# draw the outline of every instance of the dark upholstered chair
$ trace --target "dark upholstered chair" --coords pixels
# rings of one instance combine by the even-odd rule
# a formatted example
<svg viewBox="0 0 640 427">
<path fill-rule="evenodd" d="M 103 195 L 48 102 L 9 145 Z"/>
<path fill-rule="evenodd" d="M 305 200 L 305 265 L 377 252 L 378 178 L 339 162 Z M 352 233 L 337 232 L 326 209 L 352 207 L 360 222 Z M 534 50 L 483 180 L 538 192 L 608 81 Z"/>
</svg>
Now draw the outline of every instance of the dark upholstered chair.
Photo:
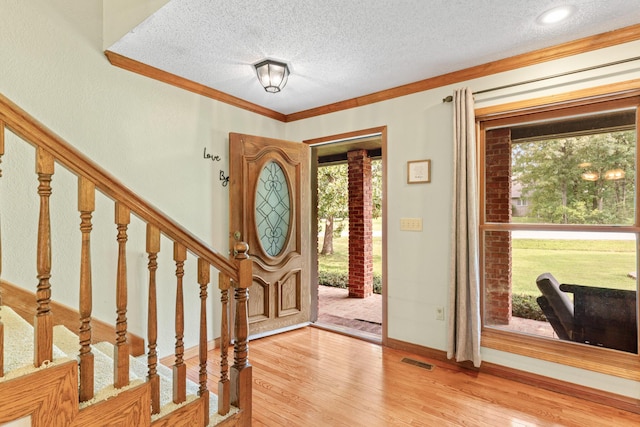
<svg viewBox="0 0 640 427">
<path fill-rule="evenodd" d="M 560 290 L 560 285 L 552 274 L 547 272 L 539 275 L 536 281 L 538 287 L 543 296 L 537 298 L 537 301 L 554 330 L 560 339 L 567 340 L 572 340 L 575 325 L 574 318 L 574 307 L 572 302 L 567 295 L 567 294 Z"/>
<path fill-rule="evenodd" d="M 635 291 L 569 284 L 559 284 L 551 273 L 542 273 L 536 280 L 537 285 L 542 294 L 537 301 L 559 338 L 576 342 L 634 353 L 638 352 L 638 342 L 636 313 L 637 307 Z M 568 293 L 573 294 L 574 302 L 568 297 Z"/>
</svg>

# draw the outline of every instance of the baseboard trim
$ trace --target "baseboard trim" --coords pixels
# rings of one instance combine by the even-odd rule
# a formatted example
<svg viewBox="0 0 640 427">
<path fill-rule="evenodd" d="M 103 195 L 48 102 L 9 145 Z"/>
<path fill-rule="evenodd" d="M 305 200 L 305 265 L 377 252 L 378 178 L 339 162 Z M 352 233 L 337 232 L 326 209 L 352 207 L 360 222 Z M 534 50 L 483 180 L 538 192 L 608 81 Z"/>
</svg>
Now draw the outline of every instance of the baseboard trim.
<svg viewBox="0 0 640 427">
<path fill-rule="evenodd" d="M 19 315 L 32 325 L 36 307 L 36 300 L 35 293 L 0 279 L 0 291 L 2 294 L 2 303 L 10 307 Z M 51 300 L 51 310 L 54 316 L 54 323 L 63 325 L 76 334 L 80 324 L 78 311 L 74 309 Z M 115 326 L 92 317 L 91 325 L 92 329 L 92 341 L 95 343 L 103 341 L 115 344 Z M 145 343 L 144 339 L 128 331 L 127 336 L 127 341 L 129 342 L 131 355 L 138 356 L 145 353 Z"/>
<path fill-rule="evenodd" d="M 188 359 L 192 358 L 199 357 L 199 346 L 193 346 L 185 349 L 183 355 L 183 359 Z M 215 339 L 207 342 L 207 352 L 214 350 L 220 346 L 220 338 L 215 338 Z M 170 355 L 165 357 L 161 359 L 161 363 L 166 364 L 169 366 L 172 365 L 175 359 L 175 354 Z"/>
<path fill-rule="evenodd" d="M 471 362 L 459 363 L 447 358 L 446 352 L 394 339 L 388 337 L 387 346 L 394 349 L 405 351 L 446 364 L 461 370 L 466 369 L 534 386 L 543 389 L 583 399 L 592 402 L 603 404 L 613 408 L 630 412 L 640 414 L 640 400 L 617 394 L 571 383 L 556 379 L 492 363 L 482 362 L 480 369 L 473 367 Z"/>
</svg>

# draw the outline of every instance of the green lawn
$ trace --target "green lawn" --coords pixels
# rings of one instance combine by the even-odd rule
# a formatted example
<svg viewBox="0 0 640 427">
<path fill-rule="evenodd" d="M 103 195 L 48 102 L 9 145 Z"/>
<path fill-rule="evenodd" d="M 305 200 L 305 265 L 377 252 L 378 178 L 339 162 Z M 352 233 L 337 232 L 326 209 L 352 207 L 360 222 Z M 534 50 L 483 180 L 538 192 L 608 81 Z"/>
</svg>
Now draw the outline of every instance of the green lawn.
<svg viewBox="0 0 640 427">
<path fill-rule="evenodd" d="M 322 234 L 324 231 L 324 222 L 320 223 L 321 230 L 320 230 L 318 254 L 319 262 L 319 270 L 334 273 L 348 273 L 348 237 L 334 237 L 333 241 L 334 249 L 334 254 L 330 255 L 322 255 L 319 253 L 322 245 Z M 382 275 L 382 237 L 373 237 L 373 253 L 374 275 Z M 382 218 L 377 218 L 372 220 L 372 228 L 374 232 L 382 230 Z M 348 234 L 348 221 L 346 221 L 344 229 Z"/>
<path fill-rule="evenodd" d="M 333 242 L 334 248 L 334 254 L 330 255 L 324 255 L 318 254 L 319 264 L 319 270 L 330 272 L 348 272 L 348 237 L 334 238 Z M 382 241 L 381 237 L 373 237 L 373 253 L 374 275 L 382 275 L 382 265 L 381 261 L 382 257 Z M 320 239 L 320 245 L 322 242 Z"/>
<path fill-rule="evenodd" d="M 512 280 L 514 293 L 522 293 L 534 295 L 539 294 L 535 281 L 536 277 L 543 272 L 551 272 L 560 283 L 567 283 L 636 290 L 636 282 L 626 275 L 636 271 L 635 241 L 613 241 L 557 240 L 515 239 L 511 242 L 513 246 L 512 261 Z"/>
<path fill-rule="evenodd" d="M 636 282 L 626 275 L 636 271 L 635 241 L 624 241 L 604 240 L 600 241 L 536 239 L 513 239 L 512 269 L 513 292 L 534 295 L 539 294 L 535 281 L 536 277 L 543 272 L 550 272 L 562 283 L 571 283 L 596 286 L 636 290 Z M 319 255 L 319 270 L 330 272 L 348 272 L 348 237 L 334 238 L 334 254 L 329 256 Z M 381 275 L 381 237 L 374 237 L 374 274 Z"/>
</svg>

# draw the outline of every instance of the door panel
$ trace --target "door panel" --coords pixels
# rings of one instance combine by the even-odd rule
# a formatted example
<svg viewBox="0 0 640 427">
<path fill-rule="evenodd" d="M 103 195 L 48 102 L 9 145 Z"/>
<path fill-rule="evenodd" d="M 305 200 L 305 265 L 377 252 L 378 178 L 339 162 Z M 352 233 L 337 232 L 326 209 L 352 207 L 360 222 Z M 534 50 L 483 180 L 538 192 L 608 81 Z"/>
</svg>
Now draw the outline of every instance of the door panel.
<svg viewBox="0 0 640 427">
<path fill-rule="evenodd" d="M 310 148 L 305 144 L 254 136 L 231 133 L 229 138 L 230 150 L 230 248 L 237 236 L 249 244 L 249 254 L 254 262 L 253 283 L 249 291 L 249 319 L 251 336 L 310 321 L 309 244 L 310 225 L 309 169 L 310 163 Z"/>
</svg>

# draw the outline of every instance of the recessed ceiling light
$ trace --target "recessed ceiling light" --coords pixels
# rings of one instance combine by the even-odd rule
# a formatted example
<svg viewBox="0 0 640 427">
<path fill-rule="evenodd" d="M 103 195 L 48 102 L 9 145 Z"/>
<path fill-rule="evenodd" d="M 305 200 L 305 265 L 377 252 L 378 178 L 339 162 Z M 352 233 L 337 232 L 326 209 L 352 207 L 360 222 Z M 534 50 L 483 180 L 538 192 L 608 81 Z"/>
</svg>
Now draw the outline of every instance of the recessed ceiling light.
<svg viewBox="0 0 640 427">
<path fill-rule="evenodd" d="M 558 7 L 548 10 L 540 15 L 537 20 L 540 24 L 547 25 L 554 24 L 562 21 L 569 17 L 573 13 L 575 9 L 573 6 L 567 5 L 569 6 L 562 6 Z"/>
</svg>

